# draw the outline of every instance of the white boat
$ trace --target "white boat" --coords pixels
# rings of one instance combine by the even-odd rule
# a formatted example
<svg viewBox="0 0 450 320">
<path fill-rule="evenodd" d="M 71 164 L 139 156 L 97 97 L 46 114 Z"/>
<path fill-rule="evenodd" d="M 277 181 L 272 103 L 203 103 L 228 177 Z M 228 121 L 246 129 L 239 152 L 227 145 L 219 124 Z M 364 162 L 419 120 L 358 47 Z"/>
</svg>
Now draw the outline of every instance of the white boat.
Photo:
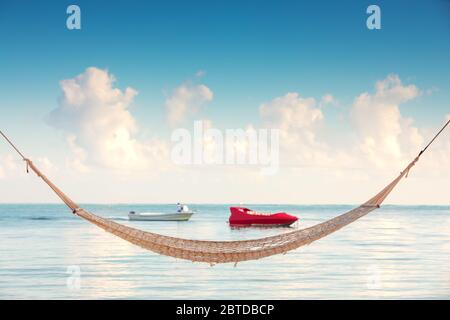
<svg viewBox="0 0 450 320">
<path fill-rule="evenodd" d="M 128 214 L 129 220 L 138 221 L 186 221 L 190 219 L 190 218 L 194 213 L 193 211 L 181 212 L 170 213 L 154 212 L 147 212 L 137 213 L 133 211 L 132 211 Z"/>
</svg>

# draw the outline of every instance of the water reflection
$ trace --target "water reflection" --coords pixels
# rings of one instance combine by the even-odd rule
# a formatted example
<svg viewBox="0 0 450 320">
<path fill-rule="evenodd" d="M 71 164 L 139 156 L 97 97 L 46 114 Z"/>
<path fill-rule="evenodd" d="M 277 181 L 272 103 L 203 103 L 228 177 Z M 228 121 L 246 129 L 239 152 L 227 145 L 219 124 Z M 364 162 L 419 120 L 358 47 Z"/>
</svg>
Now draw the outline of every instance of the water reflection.
<svg viewBox="0 0 450 320">
<path fill-rule="evenodd" d="M 388 206 L 313 244 L 288 253 L 259 260 L 239 263 L 236 268 L 231 264 L 211 266 L 157 255 L 123 241 L 71 215 L 61 206 L 24 206 L 0 205 L 0 258 L 0 298 L 69 299 L 113 298 L 134 299 L 234 298 L 253 299 L 360 298 L 448 298 L 450 294 L 450 207 L 404 207 Z M 138 228 L 184 238 L 234 240 L 256 238 L 293 230 L 256 228 L 231 229 L 226 222 L 228 217 L 228 205 L 200 205 L 193 208 L 199 212 L 188 222 L 129 222 L 124 219 L 131 206 L 98 206 L 87 206 L 94 212 Z M 351 208 L 340 206 L 284 206 L 283 210 L 300 216 L 300 228 L 307 227 L 330 218 Z M 81 271 L 81 286 L 79 290 L 67 288 L 67 266 L 79 266 Z M 132 206 L 136 210 L 163 210 L 169 207 L 163 206 Z M 264 205 L 251 207 L 263 211 L 278 211 L 281 207 Z"/>
</svg>

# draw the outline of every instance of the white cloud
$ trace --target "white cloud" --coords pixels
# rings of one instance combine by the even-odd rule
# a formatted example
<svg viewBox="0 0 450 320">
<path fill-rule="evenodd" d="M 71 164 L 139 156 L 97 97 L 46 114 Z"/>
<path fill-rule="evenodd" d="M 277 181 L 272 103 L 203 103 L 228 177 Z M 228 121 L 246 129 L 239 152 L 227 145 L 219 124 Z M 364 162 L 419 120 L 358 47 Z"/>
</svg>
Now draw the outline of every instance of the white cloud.
<svg viewBox="0 0 450 320">
<path fill-rule="evenodd" d="M 375 94 L 370 94 L 366 92 L 359 95 L 354 101 L 351 112 L 351 117 L 357 129 L 360 141 L 360 148 L 364 154 L 371 162 L 381 166 L 388 165 L 392 165 L 392 161 L 401 162 L 411 157 L 423 143 L 423 138 L 416 126 L 415 128 L 413 119 L 404 117 L 400 111 L 400 104 L 415 98 L 421 93 L 415 85 L 404 85 L 397 75 L 389 75 L 386 79 L 377 82 L 375 86 Z"/>
<path fill-rule="evenodd" d="M 270 126 L 276 127 L 284 130 L 297 129 L 306 129 L 310 130 L 318 123 L 322 121 L 323 117 L 322 111 L 316 107 L 316 102 L 314 98 L 303 98 L 297 93 L 287 93 L 286 95 L 273 99 L 270 103 L 265 103 L 260 106 L 260 113 L 264 121 Z"/>
<path fill-rule="evenodd" d="M 76 145 L 75 140 L 76 142 L 76 136 L 74 135 L 68 135 L 66 139 L 73 156 L 67 159 L 66 162 L 68 167 L 78 172 L 85 173 L 90 171 L 89 167 L 85 164 L 87 157 L 86 151 L 82 148 Z"/>
<path fill-rule="evenodd" d="M 171 126 L 175 126 L 183 122 L 186 116 L 197 112 L 200 107 L 213 99 L 213 92 L 206 86 L 202 84 L 196 85 L 186 83 L 176 88 L 171 95 L 166 101 L 166 109 L 168 113 L 168 121 Z"/>
<path fill-rule="evenodd" d="M 37 161 L 37 165 L 45 172 L 51 172 L 56 170 L 56 168 L 54 164 L 46 157 L 38 157 L 36 161 Z"/>
<path fill-rule="evenodd" d="M 26 163 L 14 154 L 7 154 L 5 155 L 0 155 L 0 179 L 14 179 L 26 176 Z M 57 170 L 56 166 L 46 157 L 32 157 L 30 158 L 35 159 L 34 163 L 45 173 L 51 173 Z"/>
<path fill-rule="evenodd" d="M 328 148 L 325 143 L 318 138 L 318 133 L 324 126 L 324 115 L 314 98 L 303 98 L 297 93 L 287 93 L 286 95 L 276 98 L 271 101 L 260 106 L 260 115 L 264 126 L 268 128 L 280 129 L 280 148 L 282 149 L 280 153 L 281 160 L 284 165 L 302 166 L 307 165 L 315 165 L 319 166 L 332 164 L 332 159 L 328 154 Z"/>
<path fill-rule="evenodd" d="M 328 105 L 334 105 L 334 106 L 338 105 L 338 102 L 333 95 L 329 94 L 325 94 L 321 99 L 320 104 L 321 107 Z"/>
<path fill-rule="evenodd" d="M 3 165 L 6 171 L 13 171 L 17 169 L 18 167 L 17 161 L 13 155 L 9 154 L 2 158 Z"/>
<path fill-rule="evenodd" d="M 16 176 L 14 175 L 19 174 L 22 173 L 20 172 L 25 170 L 25 165 L 22 167 L 19 166 L 20 160 L 19 160 L 11 154 L 6 154 L 8 155 L 0 156 L 0 178 L 6 178 Z"/>
<path fill-rule="evenodd" d="M 63 131 L 66 135 L 72 155 L 68 161 L 71 166 L 83 172 L 88 171 L 88 165 L 93 164 L 120 169 L 146 168 L 152 161 L 167 153 L 166 146 L 158 141 L 143 143 L 136 138 L 139 130 L 135 119 L 129 111 L 133 98 L 137 95 L 137 91 L 131 88 L 127 88 L 123 91 L 114 87 L 115 78 L 108 71 L 90 67 L 74 78 L 63 80 L 60 84 L 63 94 L 59 101 L 59 106 L 49 114 L 47 121 L 50 125 Z"/>
</svg>

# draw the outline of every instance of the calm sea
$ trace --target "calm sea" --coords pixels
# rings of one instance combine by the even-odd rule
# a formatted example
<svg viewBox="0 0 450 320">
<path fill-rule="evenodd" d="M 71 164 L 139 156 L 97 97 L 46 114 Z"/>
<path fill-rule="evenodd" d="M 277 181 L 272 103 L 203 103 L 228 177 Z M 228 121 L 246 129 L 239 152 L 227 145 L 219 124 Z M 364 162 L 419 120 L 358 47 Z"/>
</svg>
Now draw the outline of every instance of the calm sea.
<svg viewBox="0 0 450 320">
<path fill-rule="evenodd" d="M 431 298 L 450 299 L 450 207 L 428 206 L 386 206 L 337 232 L 310 245 L 285 254 L 259 260 L 239 263 L 235 268 L 232 264 L 211 266 L 157 255 L 121 240 L 74 216 L 63 205 L 0 205 L 0 299 L 309 299 Z M 291 231 L 293 228 L 263 229 L 230 229 L 227 223 L 229 214 L 228 205 L 191 205 L 198 211 L 189 222 L 131 222 L 127 220 L 127 211 L 171 211 L 174 205 L 85 205 L 84 207 L 100 215 L 137 228 L 185 238 L 234 240 L 256 238 Z M 327 206 L 255 205 L 249 207 L 263 211 L 287 211 L 300 217 L 298 228 L 310 226 L 349 210 L 351 206 Z"/>
</svg>

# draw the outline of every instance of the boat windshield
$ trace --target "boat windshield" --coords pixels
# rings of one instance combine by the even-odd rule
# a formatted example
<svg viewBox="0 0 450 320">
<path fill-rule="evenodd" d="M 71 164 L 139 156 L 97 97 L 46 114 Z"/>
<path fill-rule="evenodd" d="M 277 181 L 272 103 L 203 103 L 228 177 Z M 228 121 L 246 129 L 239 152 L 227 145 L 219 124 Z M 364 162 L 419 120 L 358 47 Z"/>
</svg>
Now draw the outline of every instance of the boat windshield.
<svg viewBox="0 0 450 320">
<path fill-rule="evenodd" d="M 248 214 L 252 215 L 256 215 L 265 216 L 273 215 L 273 213 L 268 213 L 258 212 L 249 210 L 245 212 Z"/>
</svg>

